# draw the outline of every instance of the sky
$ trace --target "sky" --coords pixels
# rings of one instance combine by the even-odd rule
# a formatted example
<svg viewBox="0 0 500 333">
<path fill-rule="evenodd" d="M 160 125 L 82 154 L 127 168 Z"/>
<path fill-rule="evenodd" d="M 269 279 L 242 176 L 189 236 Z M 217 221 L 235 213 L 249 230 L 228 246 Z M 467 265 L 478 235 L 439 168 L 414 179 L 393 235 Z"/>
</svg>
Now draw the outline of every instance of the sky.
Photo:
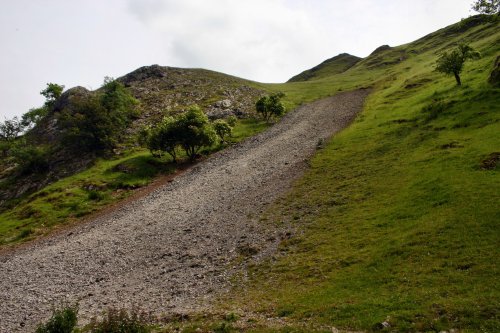
<svg viewBox="0 0 500 333">
<path fill-rule="evenodd" d="M 340 53 L 349 53 L 364 58 L 380 45 L 388 44 L 394 46 L 407 43 L 473 14 L 470 10 L 473 0 L 192 0 L 0 0 L 0 121 L 27 112 L 30 108 L 41 106 L 44 100 L 39 93 L 50 82 L 61 84 L 68 88 L 79 85 L 91 89 L 99 88 L 105 76 L 120 77 L 142 66 L 156 64 L 167 66 L 209 69 L 261 82 L 284 82 L 294 75 Z"/>
</svg>

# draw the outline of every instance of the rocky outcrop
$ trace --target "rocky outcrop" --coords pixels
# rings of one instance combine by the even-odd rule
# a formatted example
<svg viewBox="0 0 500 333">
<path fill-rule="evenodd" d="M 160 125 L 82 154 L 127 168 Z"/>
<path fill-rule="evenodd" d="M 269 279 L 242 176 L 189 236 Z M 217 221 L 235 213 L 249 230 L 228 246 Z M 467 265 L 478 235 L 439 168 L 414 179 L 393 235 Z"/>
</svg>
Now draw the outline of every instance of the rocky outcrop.
<svg viewBox="0 0 500 333">
<path fill-rule="evenodd" d="M 230 115 L 235 115 L 239 117 L 244 117 L 254 113 L 254 103 L 264 92 L 253 87 L 249 81 L 220 73 L 201 69 L 186 69 L 153 65 L 140 68 L 117 79 L 124 84 L 141 103 L 141 116 L 135 125 L 140 125 L 157 121 L 167 114 L 173 114 L 181 112 L 190 106 L 196 104 L 206 111 L 208 115 L 214 118 L 224 117 Z"/>
</svg>

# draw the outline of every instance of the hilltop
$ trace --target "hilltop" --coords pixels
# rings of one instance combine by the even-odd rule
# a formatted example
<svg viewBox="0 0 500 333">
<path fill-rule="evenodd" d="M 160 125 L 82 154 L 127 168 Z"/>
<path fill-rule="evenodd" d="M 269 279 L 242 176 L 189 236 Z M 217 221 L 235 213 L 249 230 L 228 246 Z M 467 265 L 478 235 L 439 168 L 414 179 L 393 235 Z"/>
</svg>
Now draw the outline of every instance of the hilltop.
<svg viewBox="0 0 500 333">
<path fill-rule="evenodd" d="M 295 82 L 308 81 L 339 74 L 344 72 L 363 59 L 346 53 L 343 53 L 336 56 L 326 60 L 320 64 L 297 75 L 288 80 L 288 82 Z"/>
</svg>

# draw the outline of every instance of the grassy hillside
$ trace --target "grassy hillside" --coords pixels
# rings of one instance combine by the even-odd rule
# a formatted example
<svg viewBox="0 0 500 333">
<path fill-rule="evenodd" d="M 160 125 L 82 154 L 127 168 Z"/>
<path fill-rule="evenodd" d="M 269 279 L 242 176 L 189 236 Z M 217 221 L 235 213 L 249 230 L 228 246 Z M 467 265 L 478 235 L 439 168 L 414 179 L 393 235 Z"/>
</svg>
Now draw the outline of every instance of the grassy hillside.
<svg viewBox="0 0 500 333">
<path fill-rule="evenodd" d="M 362 59 L 361 58 L 345 53 L 336 56 L 332 58 L 326 60 L 320 64 L 295 76 L 291 78 L 288 82 L 297 82 L 314 80 L 342 73 L 349 69 Z"/>
<path fill-rule="evenodd" d="M 385 331 L 437 332 L 452 328 L 470 332 L 500 332 L 500 300 L 498 267 L 500 232 L 500 177 L 499 173 L 500 133 L 500 90 L 491 88 L 486 82 L 495 59 L 500 53 L 500 31 L 498 22 L 475 25 L 465 21 L 403 46 L 380 51 L 343 73 L 311 82 L 276 85 L 274 89 L 286 91 L 290 104 L 299 104 L 340 91 L 365 86 L 374 88 L 364 110 L 352 126 L 338 135 L 312 159 L 310 169 L 288 196 L 262 216 L 262 221 L 295 226 L 297 234 L 282 244 L 281 253 L 275 260 L 252 267 L 249 281 L 235 290 L 231 299 L 222 301 L 225 311 L 243 313 L 253 321 L 246 326 L 258 331 L 331 331 L 331 326 L 351 330 L 379 330 L 385 320 L 390 326 Z M 464 86 L 456 87 L 453 77 L 446 77 L 432 70 L 438 54 L 463 40 L 482 52 L 482 60 L 467 63 L 463 74 Z M 280 317 L 278 328 L 269 328 L 270 321 L 258 318 Z"/>
<path fill-rule="evenodd" d="M 248 279 L 236 281 L 237 287 L 220 301 L 219 310 L 227 314 L 223 323 L 198 325 L 219 332 L 233 331 L 232 326 L 258 332 L 332 332 L 332 327 L 348 330 L 411 332 L 436 332 L 453 328 L 466 332 L 500 332 L 500 299 L 498 269 L 500 180 L 499 171 L 500 141 L 500 90 L 486 83 L 495 59 L 500 53 L 500 23 L 471 18 L 405 45 L 381 49 L 344 71 L 328 66 L 307 81 L 271 85 L 252 83 L 252 88 L 285 92 L 288 109 L 342 91 L 364 88 L 373 89 L 363 112 L 351 126 L 331 140 L 311 161 L 309 170 L 288 196 L 276 203 L 260 217 L 262 222 L 294 227 L 294 235 L 281 244 L 279 255 L 267 262 L 251 266 Z M 129 194 L 132 188 L 148 183 L 158 174 L 171 172 L 173 168 L 153 161 L 145 151 L 133 151 L 128 155 L 112 160 L 98 161 L 92 169 L 61 181 L 14 203 L 10 210 L 0 215 L 0 242 L 11 243 L 47 232 L 53 225 L 64 223 Z M 453 47 L 460 42 L 468 42 L 482 53 L 482 59 L 466 64 L 462 77 L 464 85 L 457 88 L 454 79 L 433 71 L 438 54 Z M 244 120 L 235 129 L 237 140 L 263 129 L 264 124 Z M 171 95 L 153 92 L 152 106 Z M 214 101 L 199 97 L 203 105 L 211 105 L 226 94 L 222 91 Z M 189 88 L 181 85 L 178 97 L 191 96 Z M 188 322 L 185 332 L 196 331 L 197 322 Z M 149 86 L 154 88 L 157 78 L 152 78 Z"/>
</svg>

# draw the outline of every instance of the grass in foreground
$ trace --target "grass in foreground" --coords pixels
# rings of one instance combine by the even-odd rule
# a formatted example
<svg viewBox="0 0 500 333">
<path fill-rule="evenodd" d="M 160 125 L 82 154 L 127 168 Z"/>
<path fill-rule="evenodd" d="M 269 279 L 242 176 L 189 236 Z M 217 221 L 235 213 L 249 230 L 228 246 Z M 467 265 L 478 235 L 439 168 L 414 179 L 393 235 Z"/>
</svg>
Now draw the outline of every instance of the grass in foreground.
<svg viewBox="0 0 500 333">
<path fill-rule="evenodd" d="M 100 210 L 129 196 L 137 189 L 148 185 L 158 176 L 174 173 L 181 164 L 173 164 L 167 155 L 160 159 L 155 158 L 146 150 L 140 149 L 125 153 L 123 156 L 110 160 L 100 159 L 89 169 L 51 184 L 43 189 L 18 200 L 12 201 L 9 208 L 0 214 L 0 245 L 23 242 L 44 234 L 56 227 L 75 222 L 82 218 Z M 238 122 L 233 130 L 233 135 L 230 139 L 230 143 L 236 143 L 267 128 L 268 124 L 263 121 L 254 119 L 243 119 Z M 206 154 L 224 148 L 220 146 L 215 146 L 203 152 Z"/>
</svg>

